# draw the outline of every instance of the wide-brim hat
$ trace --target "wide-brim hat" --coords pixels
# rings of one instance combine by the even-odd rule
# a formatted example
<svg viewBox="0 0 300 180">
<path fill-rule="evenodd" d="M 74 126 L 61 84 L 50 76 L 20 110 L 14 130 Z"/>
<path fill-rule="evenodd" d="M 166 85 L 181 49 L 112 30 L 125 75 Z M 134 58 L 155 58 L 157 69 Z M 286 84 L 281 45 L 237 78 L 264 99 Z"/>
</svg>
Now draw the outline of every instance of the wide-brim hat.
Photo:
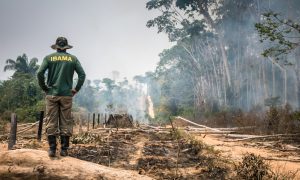
<svg viewBox="0 0 300 180">
<path fill-rule="evenodd" d="M 51 48 L 56 50 L 58 49 L 63 50 L 70 49 L 74 46 L 72 46 L 68 44 L 68 40 L 64 37 L 58 37 L 55 44 L 52 45 Z"/>
</svg>

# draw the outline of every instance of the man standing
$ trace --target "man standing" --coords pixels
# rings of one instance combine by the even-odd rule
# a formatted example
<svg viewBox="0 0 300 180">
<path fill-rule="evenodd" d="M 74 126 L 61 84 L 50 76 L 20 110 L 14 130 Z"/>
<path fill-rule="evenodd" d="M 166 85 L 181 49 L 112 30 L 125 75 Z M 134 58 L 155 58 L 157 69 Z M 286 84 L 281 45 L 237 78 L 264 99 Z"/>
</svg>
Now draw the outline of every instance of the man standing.
<svg viewBox="0 0 300 180">
<path fill-rule="evenodd" d="M 60 156 L 68 156 L 69 139 L 72 134 L 74 121 L 71 114 L 72 102 L 72 98 L 80 89 L 84 82 L 86 76 L 84 71 L 79 61 L 75 56 L 70 54 L 65 51 L 73 47 L 68 44 L 67 38 L 62 37 L 58 37 L 55 44 L 50 46 L 57 51 L 45 57 L 37 73 L 37 76 L 40 87 L 46 92 L 46 132 L 48 136 L 49 150 L 49 157 L 56 157 L 56 136 L 60 136 L 61 143 L 61 147 Z M 78 75 L 78 81 L 76 86 L 73 90 L 73 76 L 75 71 Z M 45 83 L 45 73 L 47 69 L 47 83 Z"/>
</svg>

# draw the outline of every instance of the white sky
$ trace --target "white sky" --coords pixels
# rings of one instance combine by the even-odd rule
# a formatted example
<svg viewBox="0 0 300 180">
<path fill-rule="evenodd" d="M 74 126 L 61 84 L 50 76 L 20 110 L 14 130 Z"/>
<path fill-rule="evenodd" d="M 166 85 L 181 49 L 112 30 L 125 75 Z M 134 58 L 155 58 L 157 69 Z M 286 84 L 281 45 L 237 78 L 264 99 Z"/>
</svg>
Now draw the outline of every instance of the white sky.
<svg viewBox="0 0 300 180">
<path fill-rule="evenodd" d="M 0 79 L 7 79 L 12 73 L 2 72 L 7 58 L 15 59 L 19 55 L 26 53 L 30 58 L 37 57 L 40 64 L 44 56 L 53 52 L 50 47 L 55 41 L 58 36 L 64 36 L 68 38 L 69 44 L 75 47 L 68 51 L 77 56 L 86 72 L 88 79 L 101 79 L 105 77 L 111 77 L 111 72 L 115 70 L 120 72 L 120 77 L 126 77 L 130 79 L 135 75 L 143 74 L 147 71 L 154 70 L 159 59 L 158 54 L 163 50 L 171 46 L 165 34 L 157 34 L 157 28 L 146 28 L 146 22 L 157 15 L 156 12 L 149 11 L 145 8 L 147 0 L 44 0 L 28 0 L 24 1 L 16 0 L 0 0 Z"/>
</svg>

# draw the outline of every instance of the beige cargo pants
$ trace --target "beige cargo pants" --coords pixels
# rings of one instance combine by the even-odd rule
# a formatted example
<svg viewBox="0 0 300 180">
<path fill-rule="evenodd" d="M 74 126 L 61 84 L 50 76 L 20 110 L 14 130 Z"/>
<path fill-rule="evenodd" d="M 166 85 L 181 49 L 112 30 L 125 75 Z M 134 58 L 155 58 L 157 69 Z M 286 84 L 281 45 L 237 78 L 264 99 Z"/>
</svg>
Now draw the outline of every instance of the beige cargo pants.
<svg viewBox="0 0 300 180">
<path fill-rule="evenodd" d="M 71 136 L 73 131 L 73 127 L 74 123 L 71 112 L 72 106 L 72 97 L 68 96 L 55 96 L 47 95 L 46 98 L 46 114 L 45 118 L 46 126 L 46 131 L 47 135 L 54 135 Z"/>
</svg>

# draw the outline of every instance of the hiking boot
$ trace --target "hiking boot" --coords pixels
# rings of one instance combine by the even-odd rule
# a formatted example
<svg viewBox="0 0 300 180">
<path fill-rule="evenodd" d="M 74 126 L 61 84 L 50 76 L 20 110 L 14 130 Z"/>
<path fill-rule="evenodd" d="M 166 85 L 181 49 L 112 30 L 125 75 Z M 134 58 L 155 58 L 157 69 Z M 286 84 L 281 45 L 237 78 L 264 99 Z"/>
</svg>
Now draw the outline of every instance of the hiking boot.
<svg viewBox="0 0 300 180">
<path fill-rule="evenodd" d="M 63 136 L 59 137 L 61 138 L 61 148 L 60 155 L 63 156 L 68 156 L 69 141 L 69 138 L 71 137 L 67 136 Z"/>
<path fill-rule="evenodd" d="M 56 136 L 52 135 L 49 135 L 48 138 L 49 149 L 48 153 L 49 157 L 55 157 L 56 155 Z"/>
</svg>

